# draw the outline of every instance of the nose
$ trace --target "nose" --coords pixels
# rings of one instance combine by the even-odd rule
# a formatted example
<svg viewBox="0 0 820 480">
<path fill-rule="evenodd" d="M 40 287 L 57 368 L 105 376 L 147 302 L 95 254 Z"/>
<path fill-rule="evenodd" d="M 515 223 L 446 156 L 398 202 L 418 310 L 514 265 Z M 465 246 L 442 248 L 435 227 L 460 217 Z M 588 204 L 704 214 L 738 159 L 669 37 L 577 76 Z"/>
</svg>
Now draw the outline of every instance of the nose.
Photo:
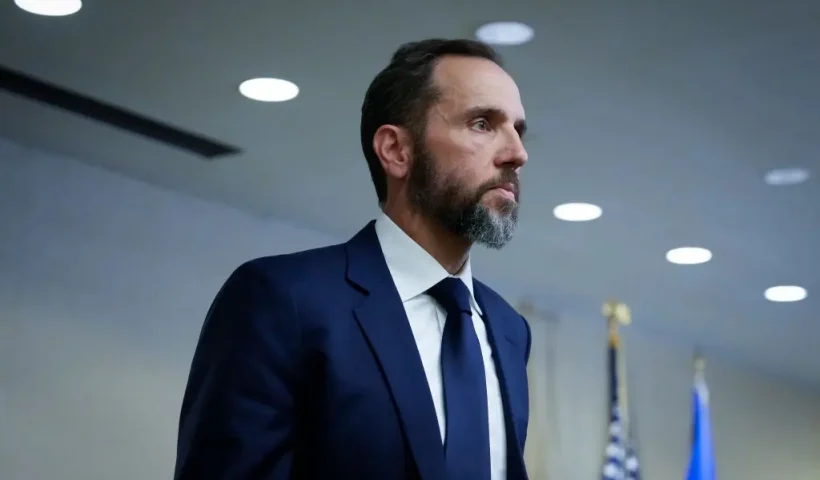
<svg viewBox="0 0 820 480">
<path fill-rule="evenodd" d="M 514 129 L 510 129 L 510 133 L 507 135 L 505 140 L 506 144 L 502 154 L 498 156 L 498 167 L 512 168 L 517 170 L 524 166 L 528 160 L 528 155 L 522 139 L 518 132 Z"/>
</svg>

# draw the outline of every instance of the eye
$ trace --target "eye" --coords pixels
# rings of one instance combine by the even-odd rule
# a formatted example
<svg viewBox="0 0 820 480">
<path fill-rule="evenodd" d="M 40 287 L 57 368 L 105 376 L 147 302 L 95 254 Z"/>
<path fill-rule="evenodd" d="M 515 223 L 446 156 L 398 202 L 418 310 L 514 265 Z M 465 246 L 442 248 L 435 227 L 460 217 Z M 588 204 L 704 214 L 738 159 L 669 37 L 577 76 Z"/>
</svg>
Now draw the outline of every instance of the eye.
<svg viewBox="0 0 820 480">
<path fill-rule="evenodd" d="M 490 130 L 490 123 L 487 119 L 482 117 L 475 120 L 471 123 L 471 128 L 476 129 L 480 131 L 486 131 Z"/>
</svg>

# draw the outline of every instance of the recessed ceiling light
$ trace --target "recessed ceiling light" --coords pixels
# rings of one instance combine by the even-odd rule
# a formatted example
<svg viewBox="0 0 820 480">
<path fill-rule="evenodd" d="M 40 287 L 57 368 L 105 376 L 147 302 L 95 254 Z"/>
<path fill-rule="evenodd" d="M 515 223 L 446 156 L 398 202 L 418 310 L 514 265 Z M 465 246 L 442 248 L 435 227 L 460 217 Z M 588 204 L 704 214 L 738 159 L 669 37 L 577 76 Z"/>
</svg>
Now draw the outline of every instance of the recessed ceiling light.
<svg viewBox="0 0 820 480">
<path fill-rule="evenodd" d="M 712 259 L 712 255 L 711 251 L 705 248 L 697 247 L 680 247 L 669 250 L 666 254 L 666 259 L 672 263 L 682 265 L 691 265 L 700 264 L 708 262 Z"/>
<path fill-rule="evenodd" d="M 808 292 L 803 287 L 791 285 L 772 286 L 764 291 L 764 297 L 768 300 L 774 302 L 793 302 L 800 301 L 806 298 Z"/>
<path fill-rule="evenodd" d="M 510 46 L 523 44 L 531 40 L 534 35 L 533 29 L 527 25 L 519 22 L 512 22 L 506 21 L 504 22 L 494 22 L 486 24 L 477 29 L 476 36 L 480 41 L 494 45 Z"/>
<path fill-rule="evenodd" d="M 275 78 L 255 78 L 244 81 L 240 84 L 239 89 L 240 93 L 246 97 L 255 100 L 263 102 L 281 102 L 290 100 L 296 97 L 299 93 L 299 89 L 297 85 L 289 81 Z"/>
<path fill-rule="evenodd" d="M 579 222 L 595 220 L 602 215 L 602 208 L 596 205 L 587 203 L 567 203 L 556 206 L 553 211 L 555 217 L 561 220 L 573 222 Z"/>
<path fill-rule="evenodd" d="M 774 186 L 786 186 L 798 184 L 806 181 L 809 176 L 808 170 L 801 168 L 784 168 L 780 169 L 775 169 L 766 173 L 763 180 L 768 184 Z"/>
<path fill-rule="evenodd" d="M 15 0 L 15 4 L 20 8 L 30 13 L 39 15 L 50 16 L 65 16 L 73 14 L 79 11 L 82 7 L 82 0 Z"/>
</svg>

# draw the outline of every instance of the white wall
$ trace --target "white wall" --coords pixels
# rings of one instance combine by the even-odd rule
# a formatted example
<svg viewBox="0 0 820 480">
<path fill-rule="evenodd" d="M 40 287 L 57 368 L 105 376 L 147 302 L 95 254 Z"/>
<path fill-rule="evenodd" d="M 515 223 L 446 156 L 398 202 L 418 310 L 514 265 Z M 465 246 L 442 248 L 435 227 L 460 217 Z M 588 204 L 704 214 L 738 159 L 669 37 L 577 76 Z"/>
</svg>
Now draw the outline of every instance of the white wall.
<svg viewBox="0 0 820 480">
<path fill-rule="evenodd" d="M 325 236 L 259 220 L 230 209 L 155 188 L 70 161 L 0 142 L 0 389 L 0 480 L 137 480 L 171 478 L 175 452 L 178 412 L 190 361 L 201 324 L 213 296 L 232 269 L 252 257 L 323 245 L 334 241 Z"/>
<path fill-rule="evenodd" d="M 256 256 L 296 250 L 343 240 L 259 220 L 227 208 L 158 189 L 61 158 L 32 151 L 0 141 L 0 464 L 0 480 L 134 480 L 170 478 L 174 460 L 177 418 L 189 362 L 204 314 L 226 275 L 242 261 Z M 535 479 L 546 478 L 539 467 L 549 459 L 551 480 L 598 479 L 605 418 L 603 329 L 593 322 L 543 322 L 533 319 L 533 330 L 540 342 L 533 350 L 534 420 L 528 451 Z M 820 479 L 820 400 L 774 381 L 712 363 L 709 372 L 721 474 L 725 480 Z M 686 461 L 689 413 L 689 355 L 632 335 L 627 343 L 633 390 L 630 398 L 637 411 L 645 479 L 682 479 Z"/>
</svg>

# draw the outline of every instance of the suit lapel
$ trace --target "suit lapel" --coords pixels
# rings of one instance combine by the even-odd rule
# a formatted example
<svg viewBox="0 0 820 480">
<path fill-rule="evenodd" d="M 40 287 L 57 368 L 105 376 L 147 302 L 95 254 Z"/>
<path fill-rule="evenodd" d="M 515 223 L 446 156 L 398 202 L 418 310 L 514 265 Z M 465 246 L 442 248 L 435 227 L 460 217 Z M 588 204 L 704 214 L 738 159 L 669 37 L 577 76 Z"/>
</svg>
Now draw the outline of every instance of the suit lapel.
<svg viewBox="0 0 820 480">
<path fill-rule="evenodd" d="M 422 480 L 444 480 L 444 454 L 434 406 L 419 354 L 404 308 L 389 272 L 375 232 L 373 221 L 346 244 L 348 256 L 347 274 L 349 280 L 365 293 L 364 299 L 353 312 L 380 366 L 396 406 L 402 426 Z"/>
<path fill-rule="evenodd" d="M 523 452 L 519 439 L 513 407 L 517 402 L 512 402 L 510 384 L 516 381 L 514 372 L 524 363 L 523 347 L 517 345 L 507 326 L 522 320 L 512 316 L 516 313 L 498 297 L 492 293 L 482 284 L 474 280 L 474 287 L 476 300 L 481 308 L 488 333 L 489 341 L 494 353 L 493 357 L 500 386 L 504 411 L 508 453 L 507 457 L 508 479 L 527 479 L 526 470 L 523 460 Z"/>
</svg>

